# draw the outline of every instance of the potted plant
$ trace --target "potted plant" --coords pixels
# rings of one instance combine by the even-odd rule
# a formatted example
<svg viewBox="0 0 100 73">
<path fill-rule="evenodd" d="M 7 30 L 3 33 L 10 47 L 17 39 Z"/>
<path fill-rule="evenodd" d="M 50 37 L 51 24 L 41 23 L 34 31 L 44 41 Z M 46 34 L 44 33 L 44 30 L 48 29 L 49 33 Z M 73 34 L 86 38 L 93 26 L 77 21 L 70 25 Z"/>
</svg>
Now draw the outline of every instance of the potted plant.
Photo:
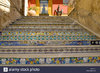
<svg viewBox="0 0 100 73">
<path fill-rule="evenodd" d="M 37 10 L 36 6 L 32 6 L 34 7 L 30 7 L 28 10 L 28 16 L 36 16 L 36 12 Z"/>
</svg>

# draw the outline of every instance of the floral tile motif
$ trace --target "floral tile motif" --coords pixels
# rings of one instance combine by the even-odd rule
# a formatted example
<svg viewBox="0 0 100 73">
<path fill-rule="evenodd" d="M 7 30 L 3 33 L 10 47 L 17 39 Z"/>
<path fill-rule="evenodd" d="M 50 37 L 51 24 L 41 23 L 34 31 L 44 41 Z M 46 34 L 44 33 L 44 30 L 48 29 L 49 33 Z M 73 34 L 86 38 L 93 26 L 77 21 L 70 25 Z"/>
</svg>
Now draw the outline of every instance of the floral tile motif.
<svg viewBox="0 0 100 73">
<path fill-rule="evenodd" d="M 27 64 L 29 65 L 36 64 L 80 64 L 84 63 L 82 64 L 87 63 L 100 63 L 100 57 L 59 57 L 57 58 L 0 58 L 0 65 L 10 65 L 14 64 L 12 65 L 19 64 L 17 65 L 21 64 L 24 65 L 24 64 L 28 65 Z"/>
</svg>

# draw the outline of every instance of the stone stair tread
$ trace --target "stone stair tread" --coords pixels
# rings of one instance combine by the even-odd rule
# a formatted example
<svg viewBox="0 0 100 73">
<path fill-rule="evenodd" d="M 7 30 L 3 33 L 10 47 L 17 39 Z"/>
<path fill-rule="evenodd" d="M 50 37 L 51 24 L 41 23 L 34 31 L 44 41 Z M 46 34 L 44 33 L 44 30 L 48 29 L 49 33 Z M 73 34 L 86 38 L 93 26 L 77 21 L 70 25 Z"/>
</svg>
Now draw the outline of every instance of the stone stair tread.
<svg viewBox="0 0 100 73">
<path fill-rule="evenodd" d="M 49 54 L 72 53 L 96 53 L 100 52 L 100 39 L 93 34 L 89 32 L 77 23 L 68 17 L 63 17 L 57 16 L 59 17 L 50 16 L 52 17 L 44 16 L 39 17 L 35 16 L 37 17 L 23 17 L 20 19 L 18 19 L 14 22 L 5 28 L 4 28 L 2 33 L 0 33 L 0 54 L 2 53 L 3 55 L 2 51 L 6 51 L 3 53 L 8 54 L 6 53 L 17 54 L 36 54 Z M 33 35 L 36 31 L 38 34 L 34 35 Z M 50 51 L 50 50 L 55 50 L 51 52 Z M 72 39 L 72 38 L 76 38 L 77 39 Z M 18 34 L 14 34 L 17 33 L 18 31 Z M 30 51 L 31 49 L 31 52 L 27 52 Z M 41 52 L 39 51 L 44 50 Z M 55 40 L 54 38 L 55 38 L 57 39 Z M 38 50 L 37 51 L 37 52 L 34 51 Z M 40 35 L 39 32 L 41 33 Z M 56 33 L 51 33 L 54 32 Z M 90 39 L 87 38 L 89 37 Z M 31 35 L 29 34 L 33 34 Z M 55 37 L 53 36 L 57 36 Z M 53 39 L 51 39 L 52 37 Z M 67 51 L 66 49 L 67 47 Z M 77 50 L 78 48 L 78 52 Z M 58 49 L 58 53 L 57 51 Z M 48 28 L 49 27 L 51 28 Z M 24 34 L 21 34 L 22 33 Z M 64 35 L 61 35 L 62 34 Z M 44 38 L 45 37 L 47 38 Z M 19 51 L 20 50 L 22 51 Z"/>
</svg>

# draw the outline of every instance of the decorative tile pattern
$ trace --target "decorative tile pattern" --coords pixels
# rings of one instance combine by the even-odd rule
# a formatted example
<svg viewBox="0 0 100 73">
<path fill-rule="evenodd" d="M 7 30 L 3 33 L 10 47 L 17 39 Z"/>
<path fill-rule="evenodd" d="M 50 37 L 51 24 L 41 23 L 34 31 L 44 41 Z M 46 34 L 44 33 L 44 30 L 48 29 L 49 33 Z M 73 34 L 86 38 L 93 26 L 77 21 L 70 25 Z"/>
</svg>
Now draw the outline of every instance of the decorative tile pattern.
<svg viewBox="0 0 100 73">
<path fill-rule="evenodd" d="M 100 45 L 100 39 L 99 41 L 95 40 L 98 38 L 96 36 L 90 33 L 77 24 L 73 21 L 67 18 L 66 19 L 61 17 L 56 17 L 61 21 L 57 21 L 56 18 L 54 16 L 55 20 L 54 21 L 51 17 L 50 20 L 44 17 L 44 19 L 40 17 L 38 19 L 37 17 L 36 23 L 34 19 L 32 20 L 31 20 L 28 18 L 22 19 L 18 21 L 15 22 L 11 25 L 6 28 L 3 29 L 1 33 L 0 31 L 0 46 L 3 46 L 1 47 L 0 48 L 0 54 L 35 54 L 49 54 L 66 53 L 95 53 L 100 52 L 100 47 L 90 47 L 91 44 L 92 45 Z M 0 65 L 25 65 L 42 64 L 73 64 L 96 63 L 100 63 L 100 57 L 63 57 L 41 58 L 37 57 L 39 58 L 0 58 Z M 73 46 L 77 45 L 79 47 L 47 47 L 45 48 L 44 46 L 66 46 L 68 45 Z M 89 47 L 82 47 L 79 45 L 88 45 Z M 20 48 L 16 47 L 7 47 L 10 46 L 20 46 Z M 28 46 L 36 46 L 34 47 L 28 48 Z M 21 47 L 21 46 L 26 46 L 22 48 Z M 38 21 L 42 21 L 42 25 L 41 22 Z M 31 19 L 34 18 L 33 16 Z M 48 24 L 51 23 L 53 24 Z M 41 47 L 42 45 L 42 48 L 39 47 Z M 45 25 L 44 23 L 45 21 Z M 39 19 L 40 18 L 42 19 Z M 59 23 L 60 22 L 62 23 Z M 62 24 L 63 23 L 65 24 Z M 70 24 L 67 24 L 68 23 Z M 25 24 L 27 25 L 24 25 Z"/>
<path fill-rule="evenodd" d="M 84 30 L 78 30 L 68 29 L 70 30 L 66 29 L 68 30 L 61 29 L 63 30 L 58 29 L 57 31 L 57 29 L 53 30 L 49 30 L 48 28 L 48 30 L 40 29 L 34 30 L 36 29 L 32 30 L 34 29 L 30 30 L 30 29 L 25 30 L 27 29 L 19 30 L 21 29 L 16 30 L 12 30 L 8 29 L 8 30 L 2 32 L 2 35 L 0 36 L 0 40 L 92 40 L 96 39 L 96 36 L 91 34 L 88 32 Z"/>
<path fill-rule="evenodd" d="M 28 29 L 82 29 L 82 27 L 77 24 L 73 24 L 75 25 L 71 24 L 73 25 L 67 24 L 57 24 L 49 25 L 51 24 L 47 25 L 49 24 L 44 24 L 40 25 L 42 24 L 38 25 L 40 24 L 36 25 L 32 24 L 30 28 L 30 24 L 26 26 L 24 24 L 20 26 L 12 26 L 14 25 L 7 27 L 9 28 L 3 29 L 5 30 L 10 29 L 8 30 L 19 29 L 25 29 L 23 30 Z M 18 24 L 17 23 L 17 25 L 18 25 Z"/>
<path fill-rule="evenodd" d="M 30 41 L 26 40 L 28 41 L 0 41 L 0 46 L 60 46 L 58 45 L 62 46 L 73 45 L 100 45 L 100 41 L 99 40 L 97 41 L 48 41 L 50 40 L 46 41 Z M 35 37 L 34 39 L 36 39 Z M 23 39 L 24 39 L 24 38 L 23 37 Z"/>
<path fill-rule="evenodd" d="M 25 64 L 23 65 L 27 64 L 25 65 L 39 64 L 77 64 L 90 63 L 100 63 L 100 57 L 59 57 L 57 58 L 0 58 L 0 65 L 14 65 L 18 64 L 16 65 Z"/>
<path fill-rule="evenodd" d="M 13 31 L 15 32 L 11 31 L 7 30 L 9 31 L 3 31 L 2 34 L 3 36 L 7 36 L 5 35 L 9 36 L 18 35 L 23 36 L 23 35 L 36 36 L 36 35 L 39 36 L 59 36 L 57 35 L 61 36 L 63 35 L 67 36 L 71 35 L 74 36 L 72 35 L 77 36 L 84 35 L 85 36 L 89 36 L 90 34 L 91 33 L 81 30 L 81 32 L 78 30 L 61 30 L 63 31 L 59 30 L 52 30 L 54 31 L 47 29 L 49 30 L 45 30 L 41 29 L 43 30 L 25 30 L 21 31 L 23 30 Z M 25 33 L 25 31 L 26 31 L 26 32 Z"/>
<path fill-rule="evenodd" d="M 0 40 L 10 40 L 14 41 L 15 40 L 95 40 L 97 38 L 94 36 L 0 36 Z M 28 35 L 28 34 L 27 33 L 27 35 Z"/>
<path fill-rule="evenodd" d="M 91 45 L 91 41 L 0 41 L 0 46 L 59 46 L 60 44 L 60 46 L 73 45 Z M 99 45 L 99 44 L 98 43 L 98 45 Z"/>
</svg>

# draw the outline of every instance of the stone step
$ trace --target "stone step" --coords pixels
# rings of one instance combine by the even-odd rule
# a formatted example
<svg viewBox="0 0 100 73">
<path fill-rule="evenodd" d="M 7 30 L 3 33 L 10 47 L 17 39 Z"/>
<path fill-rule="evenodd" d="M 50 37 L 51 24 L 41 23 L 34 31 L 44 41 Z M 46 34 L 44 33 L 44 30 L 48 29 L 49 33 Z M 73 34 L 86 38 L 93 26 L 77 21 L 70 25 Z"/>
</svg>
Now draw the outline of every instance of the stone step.
<svg viewBox="0 0 100 73">
<path fill-rule="evenodd" d="M 69 19 L 69 17 L 67 16 L 24 16 L 20 19 L 66 19 L 64 18 Z"/>
<path fill-rule="evenodd" d="M 3 31 L 9 31 L 9 30 L 13 30 L 14 29 L 14 30 L 16 29 L 16 30 L 21 30 L 22 31 L 22 30 L 25 31 L 26 30 L 28 31 L 28 30 L 31 30 L 32 31 L 32 30 L 34 31 L 34 30 L 45 30 L 46 31 L 46 30 L 50 30 L 50 29 L 55 31 L 55 30 L 62 30 L 63 31 L 63 30 L 83 30 L 83 28 L 80 26 L 79 25 L 58 25 L 56 26 L 56 25 L 37 25 L 37 26 L 36 25 L 11 25 L 11 26 L 9 26 L 3 29 Z M 33 29 L 35 29 L 33 30 Z"/>
<path fill-rule="evenodd" d="M 17 21 L 12 24 L 26 24 L 24 23 L 31 24 L 39 24 L 37 25 L 42 24 L 72 24 L 74 22 L 69 21 L 65 22 L 65 21 L 60 22 L 62 21 Z"/>
<path fill-rule="evenodd" d="M 21 41 L 23 40 L 15 40 L 17 41 L 12 40 L 6 41 L 8 40 L 3 41 L 5 40 L 1 41 L 3 40 L 0 41 L 0 46 L 69 46 L 67 45 L 72 46 L 78 46 L 82 45 L 80 46 L 85 45 L 83 46 L 90 45 L 99 45 L 100 48 L 100 40 L 68 40 L 70 41 L 63 40 L 59 41 L 61 40 L 51 40 L 53 41 L 49 40 L 43 40 L 45 41 L 39 40 L 30 40 L 32 41 L 26 40 Z"/>
<path fill-rule="evenodd" d="M 67 53 L 100 53 L 100 47 L 80 47 L 82 48 L 78 47 L 63 47 L 65 48 L 59 47 L 60 48 L 54 47 L 46 47 L 48 48 L 43 47 L 39 48 L 40 47 L 36 48 L 25 48 L 27 47 L 19 48 L 14 48 L 8 47 L 10 48 L 0 48 L 0 54 L 3 54 L 1 53 L 6 54 L 57 54 L 64 53 L 62 54 Z"/>
<path fill-rule="evenodd" d="M 80 25 L 68 17 L 59 17 L 61 16 L 53 17 L 43 16 L 39 17 L 35 16 L 37 17 L 22 17 L 22 18 L 17 20 L 5 28 L 3 30 L 1 34 L 0 32 L 0 53 L 5 54 L 50 54 L 71 53 L 99 53 L 100 51 L 100 39 L 80 26 Z"/>
<path fill-rule="evenodd" d="M 23 21 L 27 22 L 36 21 L 45 21 L 43 22 L 47 21 L 49 22 L 52 21 L 50 22 L 56 21 L 54 22 L 61 21 L 62 22 L 67 20 L 68 21 L 73 21 L 69 19 L 19 19 L 21 20 L 17 20 L 17 22 L 22 22 L 20 21 L 24 22 Z"/>
<path fill-rule="evenodd" d="M 70 23 L 68 24 L 73 23 L 75 22 L 68 17 L 23 17 L 22 19 L 18 20 L 12 24 L 27 24 L 25 23 L 30 24 L 54 24 L 52 23 L 59 24 L 66 24 Z"/>
</svg>

